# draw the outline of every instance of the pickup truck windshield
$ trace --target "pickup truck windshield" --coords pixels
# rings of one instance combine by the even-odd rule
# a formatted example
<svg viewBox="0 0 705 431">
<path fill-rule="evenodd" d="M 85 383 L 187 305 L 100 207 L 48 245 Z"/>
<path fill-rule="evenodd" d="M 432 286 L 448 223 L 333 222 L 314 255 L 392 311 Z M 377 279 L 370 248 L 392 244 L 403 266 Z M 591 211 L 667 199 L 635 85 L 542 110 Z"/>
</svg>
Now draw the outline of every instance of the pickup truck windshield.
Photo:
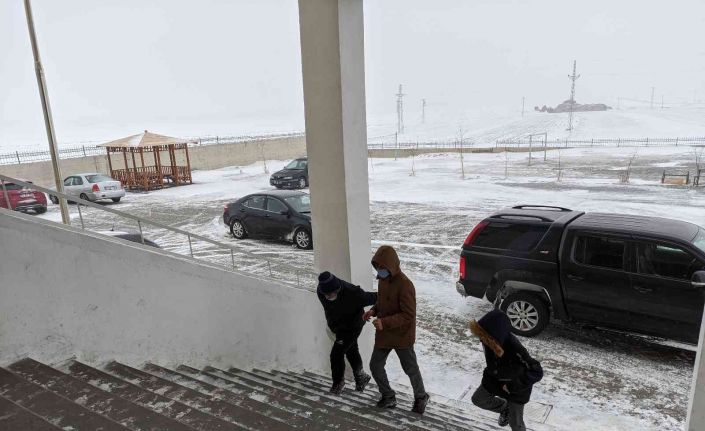
<svg viewBox="0 0 705 431">
<path fill-rule="evenodd" d="M 700 249 L 701 250 L 705 252 L 705 230 L 702 229 L 701 228 L 693 241 L 694 245 Z"/>
</svg>

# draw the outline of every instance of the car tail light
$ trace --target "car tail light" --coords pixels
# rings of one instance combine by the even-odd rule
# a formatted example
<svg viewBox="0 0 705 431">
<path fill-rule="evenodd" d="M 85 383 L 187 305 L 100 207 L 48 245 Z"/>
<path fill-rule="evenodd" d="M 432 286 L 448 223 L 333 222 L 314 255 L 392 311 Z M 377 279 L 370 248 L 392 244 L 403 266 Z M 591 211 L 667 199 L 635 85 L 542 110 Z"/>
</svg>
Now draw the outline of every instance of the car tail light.
<svg viewBox="0 0 705 431">
<path fill-rule="evenodd" d="M 474 227 L 474 228 L 467 237 L 464 242 L 463 246 L 467 246 L 471 245 L 479 234 L 489 223 L 487 221 L 483 221 Z"/>
<path fill-rule="evenodd" d="M 460 259 L 459 267 L 459 271 L 460 279 L 465 279 L 466 271 L 466 262 L 465 257 L 461 256 Z"/>
<path fill-rule="evenodd" d="M 95 192 L 99 192 L 100 190 L 98 184 L 94 184 L 92 188 L 92 191 Z"/>
</svg>

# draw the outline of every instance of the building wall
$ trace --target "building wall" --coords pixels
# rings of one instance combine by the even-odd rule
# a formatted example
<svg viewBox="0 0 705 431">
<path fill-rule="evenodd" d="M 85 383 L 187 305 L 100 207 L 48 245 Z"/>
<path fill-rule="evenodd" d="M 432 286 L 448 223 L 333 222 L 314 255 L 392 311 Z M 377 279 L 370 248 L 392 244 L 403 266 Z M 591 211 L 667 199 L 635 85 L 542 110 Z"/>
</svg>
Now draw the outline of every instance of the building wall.
<svg viewBox="0 0 705 431">
<path fill-rule="evenodd" d="M 88 232 L 22 214 L 0 210 L 0 234 L 2 249 L 0 270 L 0 365 L 25 356 L 53 362 L 75 355 L 92 362 L 114 359 L 137 364 L 148 360 L 166 364 L 190 364 L 197 367 L 206 365 L 294 369 L 327 370 L 329 353 L 332 343 L 318 299 L 313 292 L 203 265 L 181 256 Z M 369 327 L 361 342 L 368 358 L 373 339 Z"/>
<path fill-rule="evenodd" d="M 284 160 L 299 157 L 306 155 L 306 145 L 304 137 L 281 138 L 258 140 L 227 144 L 193 146 L 189 148 L 189 153 L 192 170 L 199 170 L 216 169 L 229 166 L 239 166 L 248 165 L 264 159 L 262 158 Z M 31 180 L 41 186 L 50 187 L 54 186 L 54 178 L 50 161 L 0 166 L 0 173 L 11 177 Z M 91 156 L 60 160 L 63 177 L 74 173 L 89 172 L 97 172 L 108 173 L 108 164 L 106 156 Z M 113 168 L 118 169 L 124 168 L 124 161 L 122 155 L 112 158 Z M 154 165 L 153 154 L 145 154 L 145 164 Z M 185 158 L 181 150 L 177 154 L 177 160 L 179 164 L 185 165 Z M 162 164 L 168 164 L 168 153 L 162 151 L 161 156 Z M 132 157 L 128 155 L 128 163 L 132 167 Z M 138 155 L 136 159 L 139 167 L 141 162 Z"/>
</svg>

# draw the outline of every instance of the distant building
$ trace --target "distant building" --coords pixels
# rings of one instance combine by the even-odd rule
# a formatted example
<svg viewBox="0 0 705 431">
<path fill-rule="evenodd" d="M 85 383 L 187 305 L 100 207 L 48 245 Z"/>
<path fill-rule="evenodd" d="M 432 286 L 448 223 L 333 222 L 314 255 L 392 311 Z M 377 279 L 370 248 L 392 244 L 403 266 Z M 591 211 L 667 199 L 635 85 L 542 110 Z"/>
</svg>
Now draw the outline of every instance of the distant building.
<svg viewBox="0 0 705 431">
<path fill-rule="evenodd" d="M 607 105 L 599 103 L 597 104 L 580 104 L 574 101 L 566 100 L 554 108 L 548 107 L 545 105 L 540 108 L 537 106 L 534 107 L 535 111 L 541 112 L 556 113 L 563 113 L 571 111 L 571 103 L 572 105 L 572 111 L 575 112 L 600 111 L 606 111 L 613 108 Z"/>
</svg>

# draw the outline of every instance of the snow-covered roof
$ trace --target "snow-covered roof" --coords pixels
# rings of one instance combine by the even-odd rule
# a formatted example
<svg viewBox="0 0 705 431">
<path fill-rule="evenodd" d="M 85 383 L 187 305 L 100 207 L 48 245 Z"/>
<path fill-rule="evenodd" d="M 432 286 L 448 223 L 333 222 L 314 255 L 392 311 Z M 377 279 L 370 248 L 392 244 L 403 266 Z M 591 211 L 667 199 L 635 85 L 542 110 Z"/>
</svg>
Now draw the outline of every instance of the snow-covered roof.
<svg viewBox="0 0 705 431">
<path fill-rule="evenodd" d="M 185 144 L 189 142 L 188 140 L 152 133 L 145 130 L 144 132 L 139 134 L 130 136 L 102 144 L 98 146 L 103 147 L 132 148 L 143 148 L 164 145 L 168 145 Z"/>
</svg>

